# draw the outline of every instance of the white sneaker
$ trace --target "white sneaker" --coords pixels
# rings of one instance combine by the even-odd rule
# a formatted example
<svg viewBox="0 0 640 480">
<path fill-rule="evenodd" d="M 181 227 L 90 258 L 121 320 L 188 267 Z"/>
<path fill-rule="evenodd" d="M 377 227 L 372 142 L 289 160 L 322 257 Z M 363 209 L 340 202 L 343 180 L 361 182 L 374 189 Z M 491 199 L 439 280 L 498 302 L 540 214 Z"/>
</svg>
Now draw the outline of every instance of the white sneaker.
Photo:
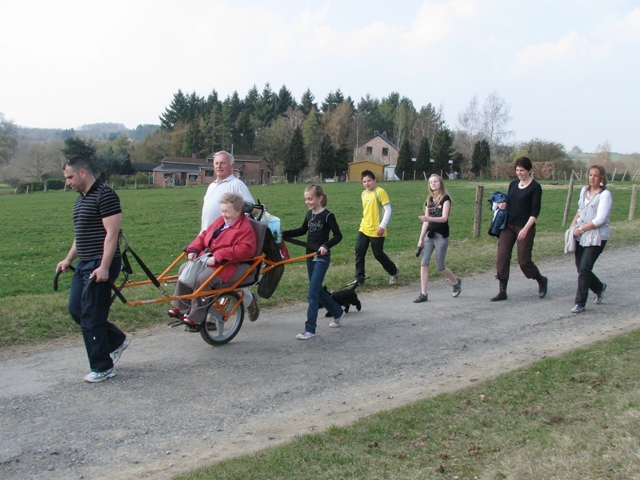
<svg viewBox="0 0 640 480">
<path fill-rule="evenodd" d="M 341 327 L 341 321 L 344 317 L 346 313 L 343 309 L 342 315 L 339 317 L 333 320 L 329 325 L 329 327 L 333 328 L 337 328 Z"/>
<path fill-rule="evenodd" d="M 104 381 L 115 376 L 116 374 L 114 368 L 109 369 L 103 372 L 91 372 L 84 377 L 84 381 L 90 383 L 96 383 Z"/>
<path fill-rule="evenodd" d="M 389 284 L 391 285 L 396 284 L 398 280 L 398 276 L 400 272 L 400 269 L 398 265 L 396 264 L 395 263 L 396 269 L 396 274 L 391 276 L 390 277 Z"/>
<path fill-rule="evenodd" d="M 123 351 L 128 347 L 131 342 L 130 338 L 125 340 L 117 349 L 110 353 L 110 356 L 114 365 L 118 362 L 120 358 Z"/>
<path fill-rule="evenodd" d="M 311 338 L 315 336 L 317 334 L 305 331 L 301 333 L 296 335 L 296 338 L 300 340 L 306 340 Z"/>
</svg>

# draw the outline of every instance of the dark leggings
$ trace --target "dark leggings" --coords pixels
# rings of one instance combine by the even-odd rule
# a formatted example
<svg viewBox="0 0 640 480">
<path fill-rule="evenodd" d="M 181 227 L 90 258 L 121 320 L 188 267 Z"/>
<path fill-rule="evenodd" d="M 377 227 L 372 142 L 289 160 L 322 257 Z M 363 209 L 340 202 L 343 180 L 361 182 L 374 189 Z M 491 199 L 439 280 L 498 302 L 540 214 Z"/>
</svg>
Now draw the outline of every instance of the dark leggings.
<svg viewBox="0 0 640 480">
<path fill-rule="evenodd" d="M 596 261 L 604 249 L 607 240 L 603 240 L 600 246 L 595 246 L 583 247 L 577 244 L 575 254 L 575 262 L 578 273 L 578 286 L 575 299 L 576 304 L 584 307 L 587 300 L 589 290 L 596 294 L 600 294 L 603 288 L 603 284 L 599 278 L 593 273 L 593 268 Z"/>
</svg>

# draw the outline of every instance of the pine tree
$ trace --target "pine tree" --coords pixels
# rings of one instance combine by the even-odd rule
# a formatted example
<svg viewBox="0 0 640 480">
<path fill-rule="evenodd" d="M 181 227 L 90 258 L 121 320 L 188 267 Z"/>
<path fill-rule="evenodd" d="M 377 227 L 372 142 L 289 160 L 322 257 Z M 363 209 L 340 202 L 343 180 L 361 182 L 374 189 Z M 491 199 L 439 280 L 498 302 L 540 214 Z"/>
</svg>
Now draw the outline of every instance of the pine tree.
<svg viewBox="0 0 640 480">
<path fill-rule="evenodd" d="M 89 162 L 93 162 L 97 149 L 91 140 L 85 141 L 78 137 L 70 137 L 64 140 L 64 146 L 62 149 L 63 154 L 67 159 L 77 155 L 82 157 Z"/>
<path fill-rule="evenodd" d="M 190 157 L 194 154 L 197 158 L 204 153 L 206 153 L 205 141 L 200 128 L 199 121 L 192 121 L 189 127 L 181 151 L 182 157 Z"/>
<path fill-rule="evenodd" d="M 397 163 L 395 169 L 395 174 L 402 180 L 413 180 L 413 175 L 414 167 L 412 159 L 412 149 L 410 141 L 407 139 L 405 139 L 402 144 L 399 151 Z"/>
<path fill-rule="evenodd" d="M 336 150 L 335 157 L 335 171 L 337 176 L 346 176 L 348 172 L 348 164 L 352 154 L 351 150 L 347 146 L 343 144 Z"/>
<path fill-rule="evenodd" d="M 179 89 L 172 99 L 171 103 L 159 117 L 161 126 L 162 129 L 172 130 L 179 121 L 184 120 L 186 112 L 188 109 L 188 102 L 187 98 L 180 89 Z"/>
<path fill-rule="evenodd" d="M 432 167 L 430 162 L 431 154 L 431 149 L 428 137 L 424 137 L 420 144 L 419 150 L 414 167 L 415 169 L 416 175 L 422 179 L 429 175 L 430 171 Z"/>
<path fill-rule="evenodd" d="M 323 114 L 333 110 L 341 103 L 344 101 L 344 97 L 340 89 L 337 89 L 335 93 L 333 92 L 329 92 L 322 105 L 322 112 Z"/>
<path fill-rule="evenodd" d="M 471 171 L 478 176 L 480 176 L 482 169 L 490 167 L 490 146 L 488 140 L 481 140 L 476 142 L 474 146 L 471 162 Z"/>
<path fill-rule="evenodd" d="M 275 110 L 276 109 L 277 95 L 273 93 L 269 83 L 266 83 L 260 96 L 255 113 L 257 119 L 263 127 L 268 127 L 276 117 Z"/>
<path fill-rule="evenodd" d="M 294 98 L 289 90 L 288 90 L 284 84 L 279 91 L 275 104 L 275 115 L 277 116 L 281 115 L 285 113 L 289 107 L 294 107 L 297 105 Z"/>
<path fill-rule="evenodd" d="M 316 173 L 321 174 L 323 178 L 328 178 L 333 177 L 336 172 L 336 152 L 329 135 L 325 134 L 321 140 L 319 148 L 318 159 L 316 166 Z"/>
<path fill-rule="evenodd" d="M 317 111 L 318 108 L 316 103 L 314 102 L 315 98 L 311 92 L 309 88 L 303 94 L 299 106 L 305 115 L 309 115 L 313 108 Z"/>
<path fill-rule="evenodd" d="M 435 161 L 434 166 L 434 173 L 440 174 L 449 171 L 449 165 L 448 161 L 452 159 L 453 151 L 453 140 L 454 142 L 453 133 L 447 128 L 443 128 L 435 135 L 434 143 L 432 151 L 432 155 Z"/>
<path fill-rule="evenodd" d="M 307 163 L 301 127 L 297 126 L 294 132 L 287 152 L 284 164 L 284 172 L 286 177 L 289 182 L 293 182 L 295 178 L 300 176 L 300 172 L 306 167 Z"/>
</svg>

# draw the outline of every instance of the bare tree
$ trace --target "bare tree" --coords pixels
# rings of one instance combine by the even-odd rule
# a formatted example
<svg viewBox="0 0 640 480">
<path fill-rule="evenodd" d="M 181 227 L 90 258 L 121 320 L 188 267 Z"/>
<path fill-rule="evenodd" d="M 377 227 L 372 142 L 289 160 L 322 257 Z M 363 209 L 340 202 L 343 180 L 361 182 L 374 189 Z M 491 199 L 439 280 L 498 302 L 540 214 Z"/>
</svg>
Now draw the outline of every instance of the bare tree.
<svg viewBox="0 0 640 480">
<path fill-rule="evenodd" d="M 64 157 L 60 149 L 61 145 L 60 143 L 51 144 L 35 143 L 28 146 L 26 152 L 16 159 L 15 166 L 24 180 L 42 181 L 45 174 L 60 175 L 64 161 Z"/>
<path fill-rule="evenodd" d="M 293 133 L 297 127 L 302 128 L 306 117 L 303 111 L 298 107 L 293 107 L 289 106 L 286 111 L 282 115 L 285 119 L 291 131 L 291 138 L 293 137 Z"/>
<path fill-rule="evenodd" d="M 608 139 L 602 144 L 598 144 L 596 148 L 596 155 L 595 159 L 596 163 L 603 166 L 607 171 L 612 170 L 611 149 L 611 145 Z"/>
<path fill-rule="evenodd" d="M 321 117 L 322 129 L 322 133 L 329 135 L 332 143 L 336 148 L 343 146 L 350 146 L 354 143 L 353 139 L 356 133 L 355 129 L 356 125 L 353 119 L 354 111 L 352 105 L 348 102 L 341 102 L 333 109 L 326 113 Z"/>
<path fill-rule="evenodd" d="M 285 117 L 281 116 L 274 120 L 268 127 L 259 129 L 257 132 L 255 141 L 256 149 L 265 155 L 274 169 L 274 174 L 279 175 L 284 175 L 284 170 L 283 165 L 295 128 L 291 128 L 290 122 Z"/>
<path fill-rule="evenodd" d="M 394 119 L 394 139 L 397 145 L 403 146 L 405 139 L 409 139 L 410 143 L 413 139 L 411 134 L 416 120 L 417 114 L 412 102 L 407 98 L 403 96 L 395 112 Z"/>
<path fill-rule="evenodd" d="M 475 145 L 481 138 L 481 128 L 483 123 L 482 114 L 479 108 L 477 96 L 474 96 L 464 111 L 458 115 L 458 132 L 456 132 L 456 150 L 463 154 L 466 159 L 471 159 Z"/>
<path fill-rule="evenodd" d="M 5 119 L 4 114 L 0 112 L 0 165 L 4 164 L 8 164 L 15 153 L 18 145 L 18 140 L 17 129 L 12 121 Z"/>
<path fill-rule="evenodd" d="M 482 127 L 481 132 L 484 139 L 488 140 L 491 146 L 493 147 L 499 144 L 507 137 L 514 133 L 506 128 L 511 120 L 510 113 L 510 105 L 496 92 L 492 92 L 486 100 L 483 106 L 482 117 Z"/>
<path fill-rule="evenodd" d="M 158 163 L 164 158 L 168 156 L 170 151 L 169 146 L 171 133 L 164 129 L 159 129 L 151 134 L 142 141 L 134 144 L 130 151 L 130 158 L 132 162 Z"/>
</svg>

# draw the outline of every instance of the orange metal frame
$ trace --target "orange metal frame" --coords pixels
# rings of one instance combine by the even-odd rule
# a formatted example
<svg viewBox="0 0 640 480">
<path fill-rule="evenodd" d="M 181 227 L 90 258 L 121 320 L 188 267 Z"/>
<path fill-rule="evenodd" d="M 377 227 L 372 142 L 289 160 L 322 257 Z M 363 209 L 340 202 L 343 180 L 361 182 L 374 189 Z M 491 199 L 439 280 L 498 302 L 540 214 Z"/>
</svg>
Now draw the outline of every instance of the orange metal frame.
<svg viewBox="0 0 640 480">
<path fill-rule="evenodd" d="M 253 272 L 263 264 L 261 271 L 261 275 L 278 266 L 301 261 L 314 256 L 315 252 L 303 256 L 277 261 L 268 260 L 264 254 L 254 257 L 246 261 L 238 261 L 225 263 L 216 268 L 207 281 L 202 284 L 199 288 L 190 294 L 175 296 L 166 295 L 160 298 L 144 300 L 126 301 L 125 304 L 133 306 L 167 302 L 175 300 L 191 300 L 203 296 L 217 296 L 228 292 L 237 291 L 240 295 L 240 303 L 245 295 L 239 287 Z M 226 266 L 234 263 L 251 263 L 250 268 L 236 281 L 231 285 L 222 288 L 212 289 L 208 287 L 213 280 Z M 185 258 L 186 253 L 182 252 L 157 278 L 158 282 L 168 282 L 177 281 L 179 275 L 171 273 L 181 260 Z M 120 289 L 150 285 L 154 283 L 150 279 L 142 281 L 125 283 Z M 227 312 L 226 317 L 235 312 Z"/>
</svg>

